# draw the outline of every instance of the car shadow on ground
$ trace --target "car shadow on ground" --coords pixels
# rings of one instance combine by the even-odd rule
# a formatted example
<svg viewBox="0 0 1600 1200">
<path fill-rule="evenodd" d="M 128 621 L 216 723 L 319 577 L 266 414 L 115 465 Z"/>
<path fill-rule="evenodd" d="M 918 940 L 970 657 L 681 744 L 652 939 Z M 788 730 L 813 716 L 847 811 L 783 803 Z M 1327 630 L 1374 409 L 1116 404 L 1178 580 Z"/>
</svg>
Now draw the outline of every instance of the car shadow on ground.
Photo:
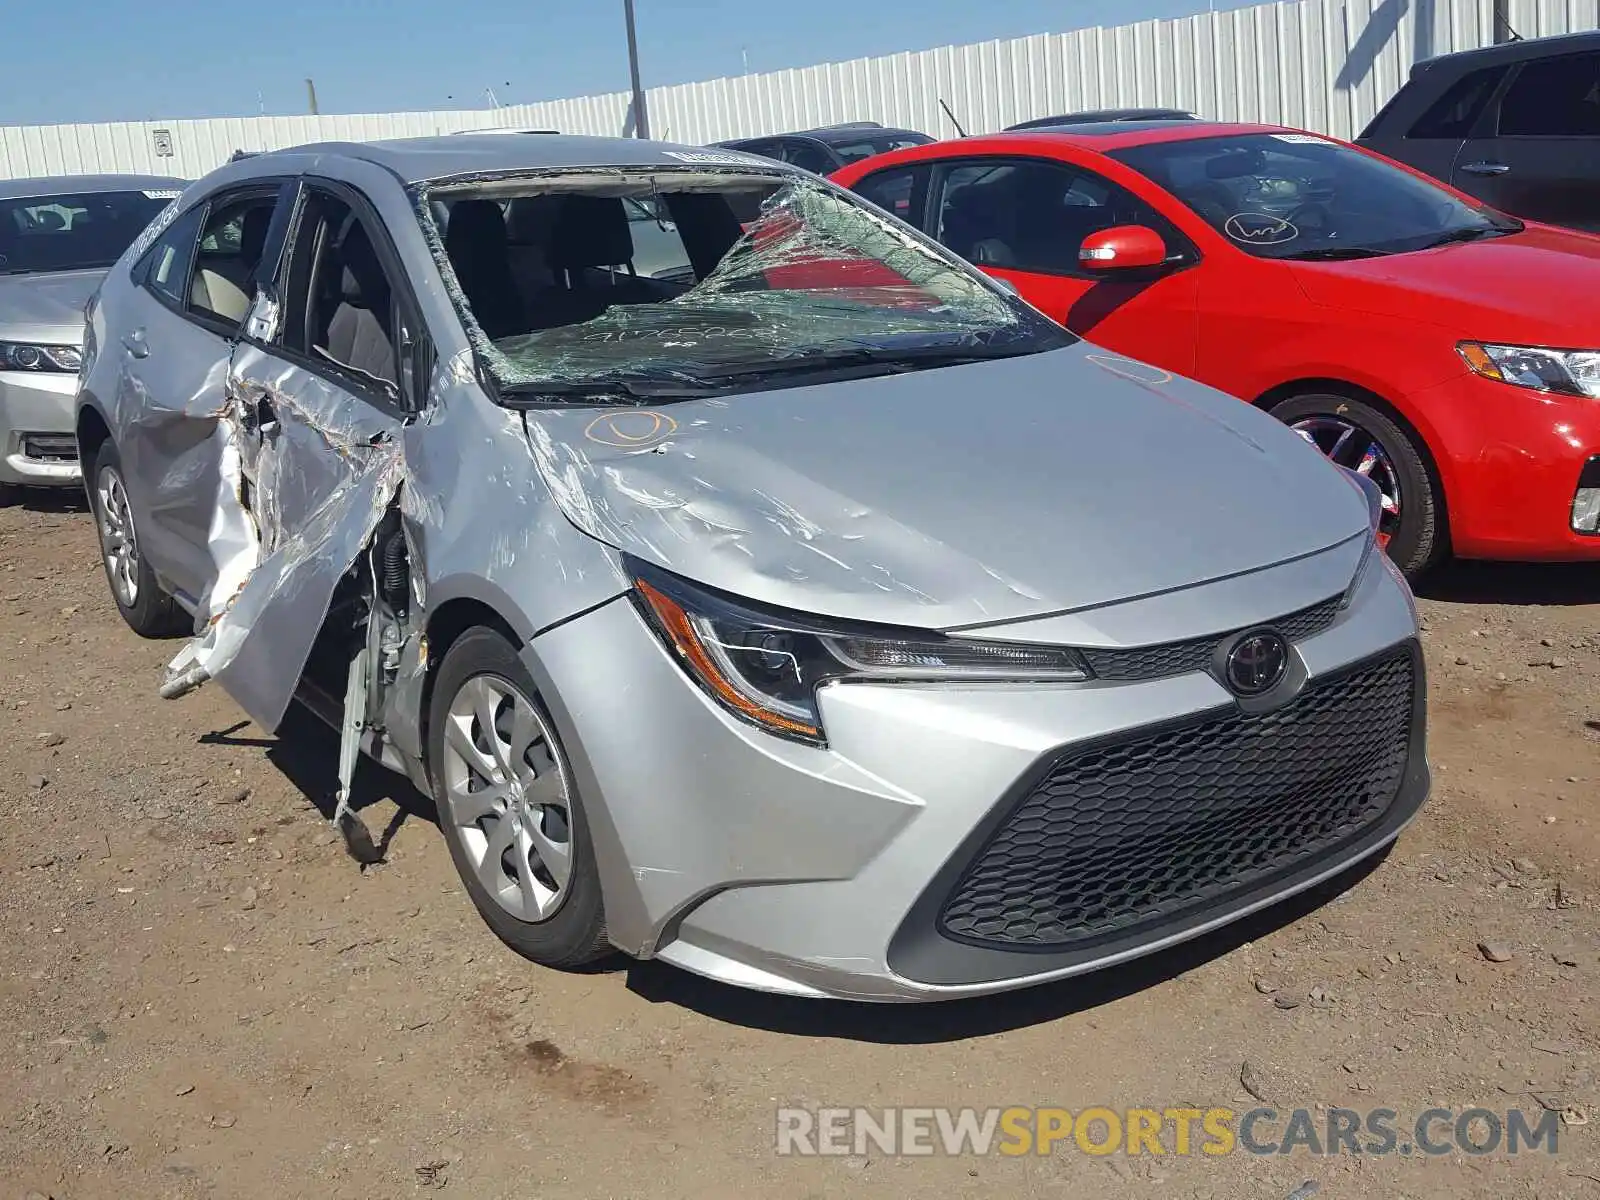
<svg viewBox="0 0 1600 1200">
<path fill-rule="evenodd" d="M 1171 949 L 1080 978 L 984 997 L 912 1005 L 802 999 L 750 991 L 711 981 L 657 961 L 638 961 L 616 953 L 592 965 L 586 973 L 625 974 L 628 989 L 648 1002 L 681 1006 L 724 1023 L 798 1036 L 835 1038 L 885 1044 L 932 1044 L 988 1035 L 1049 1021 L 1104 1005 L 1174 978 L 1309 915 L 1361 883 L 1388 855 L 1387 849 L 1307 892 Z M 259 736 L 247 720 L 200 737 L 201 744 L 262 747 L 267 758 L 325 819 L 332 820 L 337 789 L 338 735 L 301 706 L 293 705 L 276 736 Z M 345 830 L 347 850 L 362 869 L 382 859 L 398 829 L 411 817 L 439 824 L 434 802 L 397 773 L 362 760 L 353 782 L 351 807 L 357 816 L 386 800 L 396 809 L 380 831 L 375 822 L 362 817 L 354 833 Z"/>
<path fill-rule="evenodd" d="M 1545 605 L 1564 606 L 1600 603 L 1600 563 L 1508 563 L 1465 561 L 1451 561 L 1431 572 L 1415 586 L 1417 595 L 1426 599 L 1461 604 Z"/>
<path fill-rule="evenodd" d="M 50 488 L 22 488 L 11 502 L 12 506 L 39 513 L 58 514 L 87 514 L 89 510 L 88 498 L 80 484 L 68 487 Z"/>
<path fill-rule="evenodd" d="M 200 736 L 201 744 L 261 747 L 266 759 L 331 823 L 337 800 L 339 734 L 298 704 L 292 704 L 276 736 L 260 736 L 249 721 Z M 363 757 L 358 762 L 352 783 L 350 807 L 358 822 L 345 828 L 347 849 L 362 867 L 382 861 L 399 829 L 412 817 L 438 825 L 434 802 L 403 776 Z M 393 803 L 395 811 L 381 826 L 361 814 L 384 801 Z"/>
</svg>

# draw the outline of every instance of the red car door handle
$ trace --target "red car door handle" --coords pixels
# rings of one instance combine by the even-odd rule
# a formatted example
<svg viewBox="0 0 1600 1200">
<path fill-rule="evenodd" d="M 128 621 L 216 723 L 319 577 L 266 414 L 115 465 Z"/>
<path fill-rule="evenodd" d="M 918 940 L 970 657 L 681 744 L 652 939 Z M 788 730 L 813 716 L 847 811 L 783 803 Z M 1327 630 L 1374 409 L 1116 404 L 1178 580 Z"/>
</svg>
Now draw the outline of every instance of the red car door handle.
<svg viewBox="0 0 1600 1200">
<path fill-rule="evenodd" d="M 1481 161 L 1465 165 L 1460 168 L 1464 173 L 1481 176 L 1497 176 L 1509 173 L 1511 169 L 1507 164 L 1493 162 Z"/>
</svg>

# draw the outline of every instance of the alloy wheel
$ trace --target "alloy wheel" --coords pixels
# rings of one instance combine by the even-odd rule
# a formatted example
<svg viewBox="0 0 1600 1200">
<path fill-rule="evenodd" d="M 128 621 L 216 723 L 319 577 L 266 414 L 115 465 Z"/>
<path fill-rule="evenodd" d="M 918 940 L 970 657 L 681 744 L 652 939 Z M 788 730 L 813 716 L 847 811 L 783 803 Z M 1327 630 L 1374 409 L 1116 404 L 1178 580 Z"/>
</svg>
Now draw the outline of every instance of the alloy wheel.
<svg viewBox="0 0 1600 1200">
<path fill-rule="evenodd" d="M 107 466 L 99 470 L 96 487 L 102 552 L 109 580 L 120 605 L 131 610 L 139 600 L 139 556 L 131 510 L 120 474 L 113 467 Z"/>
<path fill-rule="evenodd" d="M 542 922 L 556 913 L 566 898 L 573 869 L 574 833 L 569 786 L 561 763 L 553 751 L 554 737 L 538 707 L 514 685 L 499 676 L 477 675 L 467 680 L 452 698 L 446 717 L 443 756 L 443 784 L 448 811 L 440 816 L 453 824 L 479 883 L 495 903 L 522 922 Z"/>
<path fill-rule="evenodd" d="M 1400 527 L 1403 500 L 1399 474 L 1390 456 L 1376 437 L 1354 422 L 1333 415 L 1314 415 L 1294 421 L 1290 426 L 1334 463 L 1371 479 L 1382 494 L 1382 513 L 1377 539 L 1385 549 Z"/>
</svg>

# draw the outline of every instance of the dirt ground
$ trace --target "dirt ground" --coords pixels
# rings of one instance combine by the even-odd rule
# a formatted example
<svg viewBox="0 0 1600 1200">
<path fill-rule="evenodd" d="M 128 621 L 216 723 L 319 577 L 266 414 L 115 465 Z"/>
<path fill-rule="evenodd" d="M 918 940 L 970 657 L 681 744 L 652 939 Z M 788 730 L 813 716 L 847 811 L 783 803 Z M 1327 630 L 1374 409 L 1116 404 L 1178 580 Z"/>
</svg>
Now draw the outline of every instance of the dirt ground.
<svg viewBox="0 0 1600 1200">
<path fill-rule="evenodd" d="M 470 1197 L 1180 1197 L 1600 1197 L 1600 689 L 1600 570 L 1455 568 L 1422 600 L 1431 676 L 1432 797 L 1422 817 L 1377 867 L 1211 938 L 1103 977 L 976 1002 L 906 1008 L 799 1003 L 726 990 L 659 965 L 617 962 L 591 975 L 562 975 L 531 967 L 495 942 L 460 891 L 426 799 L 377 767 L 364 765 L 357 802 L 387 861 L 362 869 L 328 826 L 336 740 L 307 719 L 272 737 L 251 726 L 217 687 L 164 703 L 155 688 L 176 645 L 141 642 L 119 621 L 98 566 L 90 521 L 75 501 L 41 501 L 0 513 L 0 1198 L 392 1197 L 433 1192 Z M 1353 1157 L 1094 1158 L 1063 1147 L 1048 1157 L 779 1159 L 773 1150 L 776 1106 L 1256 1106 L 1240 1079 L 1281 1108 L 1395 1108 L 1404 1122 L 1428 1107 L 1564 1110 L 1558 1154 Z"/>
</svg>

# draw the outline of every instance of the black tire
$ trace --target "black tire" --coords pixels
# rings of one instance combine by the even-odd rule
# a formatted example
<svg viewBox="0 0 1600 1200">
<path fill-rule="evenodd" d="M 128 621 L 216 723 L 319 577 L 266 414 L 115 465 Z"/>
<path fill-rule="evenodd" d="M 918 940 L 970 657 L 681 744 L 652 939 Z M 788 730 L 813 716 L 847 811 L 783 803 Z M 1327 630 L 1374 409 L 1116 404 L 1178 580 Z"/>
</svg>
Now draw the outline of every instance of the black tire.
<svg viewBox="0 0 1600 1200">
<path fill-rule="evenodd" d="M 1319 416 L 1349 423 L 1377 444 L 1392 465 L 1400 483 L 1401 505 L 1399 520 L 1390 537 L 1387 549 L 1389 556 L 1409 579 L 1416 579 L 1438 564 L 1449 552 L 1443 493 L 1423 454 L 1417 439 L 1376 406 L 1353 397 L 1334 394 L 1301 394 L 1272 405 L 1270 413 L 1288 425 Z"/>
<path fill-rule="evenodd" d="M 159 583 L 143 555 L 137 553 L 138 531 L 133 529 L 136 569 L 133 573 L 136 586 L 131 603 L 121 594 L 108 551 L 108 518 L 103 506 L 101 485 L 109 475 L 114 475 L 126 496 L 123 470 L 115 446 L 108 440 L 102 443 L 85 467 L 91 506 L 101 547 L 101 558 L 112 598 L 125 622 L 139 636 L 153 639 L 193 634 L 194 620 Z M 129 508 L 125 518 L 130 528 L 134 520 Z"/>
<path fill-rule="evenodd" d="M 581 968 L 612 953 L 606 934 L 600 877 L 587 822 L 568 761 L 546 707 L 542 704 L 533 680 L 511 644 L 495 630 L 475 626 L 454 642 L 441 664 L 433 686 L 429 717 L 428 758 L 434 800 L 450 854 L 469 897 L 488 927 L 511 949 L 542 966 L 566 970 Z M 472 855 L 454 818 L 446 785 L 445 754 L 446 725 L 452 701 L 466 684 L 482 676 L 510 685 L 530 701 L 543 720 L 547 735 L 544 742 L 567 783 L 568 822 L 572 859 L 566 894 L 550 917 L 537 921 L 522 920 L 495 900 L 477 876 Z"/>
</svg>

